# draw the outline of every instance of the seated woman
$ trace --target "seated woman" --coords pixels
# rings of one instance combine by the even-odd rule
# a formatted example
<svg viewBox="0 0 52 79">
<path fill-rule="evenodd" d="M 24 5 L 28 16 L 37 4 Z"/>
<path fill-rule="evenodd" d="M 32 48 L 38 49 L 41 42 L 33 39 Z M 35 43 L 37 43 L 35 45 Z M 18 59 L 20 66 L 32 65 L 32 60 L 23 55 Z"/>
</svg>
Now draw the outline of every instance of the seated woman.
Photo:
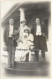
<svg viewBox="0 0 52 79">
<path fill-rule="evenodd" d="M 33 36 L 28 29 L 24 29 L 23 35 L 21 40 L 19 36 L 19 40 L 17 40 L 18 42 L 18 46 L 16 48 L 16 55 L 17 61 L 26 61 L 26 56 L 29 52 L 29 61 L 31 61 L 31 50 L 29 49 L 32 44 L 32 48 L 30 49 L 33 49 L 34 42 L 33 44 L 34 38 Z"/>
</svg>

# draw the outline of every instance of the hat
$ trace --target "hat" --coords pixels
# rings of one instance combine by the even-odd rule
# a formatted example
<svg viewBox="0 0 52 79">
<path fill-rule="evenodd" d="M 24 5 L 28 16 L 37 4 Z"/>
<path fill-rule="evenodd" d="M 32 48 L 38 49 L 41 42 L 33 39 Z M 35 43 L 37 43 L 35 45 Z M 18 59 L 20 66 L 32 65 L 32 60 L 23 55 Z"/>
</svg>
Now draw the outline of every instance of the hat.
<svg viewBox="0 0 52 79">
<path fill-rule="evenodd" d="M 19 11 L 20 9 L 20 23 L 25 22 L 26 22 L 25 15 L 25 13 L 24 8 L 20 8 Z"/>
<path fill-rule="evenodd" d="M 31 32 L 27 29 L 25 29 L 24 31 L 25 33 L 29 33 Z"/>
</svg>

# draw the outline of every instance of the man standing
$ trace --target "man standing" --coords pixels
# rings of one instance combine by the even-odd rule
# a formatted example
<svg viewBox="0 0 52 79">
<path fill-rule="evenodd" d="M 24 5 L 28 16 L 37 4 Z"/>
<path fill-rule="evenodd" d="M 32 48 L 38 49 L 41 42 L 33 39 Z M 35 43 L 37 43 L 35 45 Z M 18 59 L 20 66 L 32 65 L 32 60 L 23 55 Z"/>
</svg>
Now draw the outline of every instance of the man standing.
<svg viewBox="0 0 52 79">
<path fill-rule="evenodd" d="M 36 59 L 39 60 L 39 50 L 41 50 L 42 58 L 45 59 L 45 52 L 47 49 L 46 40 L 46 36 L 44 32 L 43 31 L 43 26 L 44 25 L 40 24 L 40 19 L 38 18 L 36 18 L 36 23 L 32 30 L 34 36 L 34 40 L 35 50 Z"/>
<path fill-rule="evenodd" d="M 15 20 L 11 19 L 9 21 L 9 34 L 8 47 L 9 47 L 8 52 L 9 50 L 8 55 L 8 67 L 10 67 L 14 66 L 14 64 L 15 52 L 14 42 L 15 42 L 13 37 L 14 29 L 14 21 Z"/>
</svg>

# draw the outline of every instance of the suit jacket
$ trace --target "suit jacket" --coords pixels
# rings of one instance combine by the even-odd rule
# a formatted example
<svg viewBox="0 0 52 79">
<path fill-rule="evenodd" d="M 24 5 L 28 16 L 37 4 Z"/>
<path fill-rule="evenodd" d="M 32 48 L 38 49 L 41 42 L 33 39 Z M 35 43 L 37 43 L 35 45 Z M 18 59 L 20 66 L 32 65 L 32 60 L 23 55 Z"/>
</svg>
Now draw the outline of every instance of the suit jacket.
<svg viewBox="0 0 52 79">
<path fill-rule="evenodd" d="M 8 46 L 9 40 L 9 26 L 6 26 L 4 32 L 4 41 L 7 46 Z M 14 44 L 16 45 L 16 41 L 14 40 Z M 15 32 L 15 28 L 13 32 L 14 34 Z M 15 33 L 14 35 L 15 40 L 16 39 L 15 37 Z"/>
<path fill-rule="evenodd" d="M 41 41 L 40 46 L 38 46 L 39 42 L 37 38 L 36 40 L 35 34 L 36 36 L 36 25 L 34 25 L 31 31 L 34 36 L 34 40 L 35 48 L 38 49 L 47 51 L 47 47 L 46 40 L 46 32 L 45 27 L 47 27 L 41 24 L 41 29 L 42 35 L 44 32 L 44 37 L 40 36 L 42 37 L 38 39 L 42 40 Z M 43 42 L 42 43 L 42 41 L 43 41 Z"/>
<path fill-rule="evenodd" d="M 36 35 L 36 24 L 34 24 L 31 30 L 31 33 L 34 35 Z M 42 34 L 44 33 L 46 35 L 45 27 L 42 23 L 40 26 L 41 26 L 41 30 Z"/>
</svg>

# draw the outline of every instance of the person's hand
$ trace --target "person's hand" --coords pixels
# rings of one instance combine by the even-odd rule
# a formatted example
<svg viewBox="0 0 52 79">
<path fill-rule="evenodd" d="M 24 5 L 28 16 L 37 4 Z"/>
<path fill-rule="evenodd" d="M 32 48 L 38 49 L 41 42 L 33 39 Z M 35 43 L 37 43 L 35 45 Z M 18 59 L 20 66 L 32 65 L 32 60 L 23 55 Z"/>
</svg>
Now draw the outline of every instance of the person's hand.
<svg viewBox="0 0 52 79">
<path fill-rule="evenodd" d="M 29 49 L 32 50 L 36 47 L 34 45 L 30 45 Z"/>
</svg>

